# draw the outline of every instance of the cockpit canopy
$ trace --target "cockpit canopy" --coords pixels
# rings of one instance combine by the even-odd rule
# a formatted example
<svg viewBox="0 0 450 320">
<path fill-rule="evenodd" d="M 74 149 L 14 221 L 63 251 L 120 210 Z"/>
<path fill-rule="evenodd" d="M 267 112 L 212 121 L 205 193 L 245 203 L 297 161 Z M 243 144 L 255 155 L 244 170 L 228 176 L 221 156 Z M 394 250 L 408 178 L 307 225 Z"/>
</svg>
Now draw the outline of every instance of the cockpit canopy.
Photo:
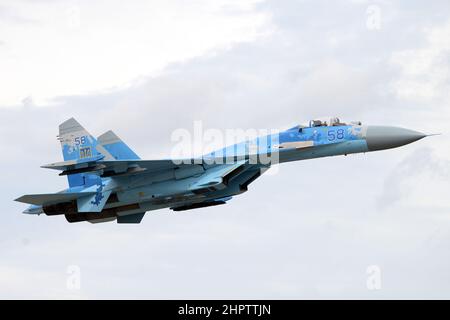
<svg viewBox="0 0 450 320">
<path fill-rule="evenodd" d="M 313 127 L 330 126 L 337 126 L 356 125 L 362 125 L 361 121 L 353 121 L 348 124 L 340 121 L 340 119 L 336 117 L 332 117 L 328 122 L 325 120 L 311 120 L 309 123 L 309 127 Z"/>
</svg>

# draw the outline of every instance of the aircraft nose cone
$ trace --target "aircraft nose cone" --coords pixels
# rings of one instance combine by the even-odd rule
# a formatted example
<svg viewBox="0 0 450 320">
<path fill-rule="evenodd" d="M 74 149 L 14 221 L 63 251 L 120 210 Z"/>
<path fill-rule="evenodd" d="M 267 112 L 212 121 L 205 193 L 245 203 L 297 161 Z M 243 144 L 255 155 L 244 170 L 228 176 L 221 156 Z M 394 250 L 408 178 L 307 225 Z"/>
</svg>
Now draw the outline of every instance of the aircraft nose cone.
<svg viewBox="0 0 450 320">
<path fill-rule="evenodd" d="M 401 146 L 417 141 L 427 136 L 423 133 L 412 130 L 397 127 L 381 126 L 368 126 L 366 136 L 366 140 L 368 147 L 369 151 L 373 151 L 394 148 Z"/>
</svg>

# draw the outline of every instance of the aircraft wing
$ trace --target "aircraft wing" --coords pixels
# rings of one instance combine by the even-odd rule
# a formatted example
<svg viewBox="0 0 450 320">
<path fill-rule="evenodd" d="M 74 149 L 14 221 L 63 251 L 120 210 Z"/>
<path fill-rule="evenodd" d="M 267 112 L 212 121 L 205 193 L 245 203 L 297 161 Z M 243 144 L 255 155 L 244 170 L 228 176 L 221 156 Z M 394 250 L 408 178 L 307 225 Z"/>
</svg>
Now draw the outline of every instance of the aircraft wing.
<svg viewBox="0 0 450 320">
<path fill-rule="evenodd" d="M 100 159 L 99 160 L 87 162 L 67 161 L 49 164 L 40 167 L 45 168 L 63 171 L 60 175 L 66 175 L 87 172 L 94 172 L 103 171 L 102 176 L 111 176 L 121 174 L 136 174 L 142 172 L 155 172 L 173 169 L 181 167 L 192 166 L 197 166 L 202 164 L 201 160 L 194 161 L 192 160 L 182 160 L 176 161 L 167 159 L 159 160 L 118 160 L 104 161 Z"/>
<path fill-rule="evenodd" d="M 242 160 L 232 164 L 227 164 L 219 165 L 213 168 L 206 170 L 204 174 L 200 175 L 197 182 L 191 185 L 190 190 L 191 191 L 198 195 L 203 195 L 205 199 L 193 199 L 193 201 L 186 201 L 186 203 L 174 206 L 170 208 L 174 211 L 182 211 L 225 204 L 233 197 L 229 195 L 234 193 L 232 192 L 227 192 L 228 187 L 236 191 L 236 186 L 243 192 L 247 191 L 248 185 L 262 175 L 267 169 L 267 167 L 256 165 L 248 164 L 248 161 Z M 211 195 L 218 195 L 212 199 Z"/>
<path fill-rule="evenodd" d="M 41 194 L 34 194 L 24 195 L 19 198 L 14 201 L 30 204 L 37 205 L 49 205 L 64 202 L 66 202 L 87 196 L 92 196 L 96 194 L 96 192 L 79 192 L 77 193 L 63 193 Z"/>
<path fill-rule="evenodd" d="M 190 189 L 193 190 L 205 188 L 209 188 L 214 186 L 217 189 L 221 189 L 225 188 L 230 180 L 244 170 L 244 167 L 248 161 L 244 160 L 236 162 L 232 164 L 226 164 L 218 165 L 205 171 L 198 179 L 197 182 L 192 185 Z"/>
</svg>

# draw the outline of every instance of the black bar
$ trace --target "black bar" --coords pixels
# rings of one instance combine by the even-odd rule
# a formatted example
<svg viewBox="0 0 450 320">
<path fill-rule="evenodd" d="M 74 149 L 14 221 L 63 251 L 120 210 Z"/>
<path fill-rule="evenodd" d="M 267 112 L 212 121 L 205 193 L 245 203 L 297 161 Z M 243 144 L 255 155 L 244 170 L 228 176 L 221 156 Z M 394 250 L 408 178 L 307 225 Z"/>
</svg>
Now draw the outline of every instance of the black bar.
<svg viewBox="0 0 450 320">
<path fill-rule="evenodd" d="M 321 301 L 273 300 L 141 300 L 137 301 L 129 300 L 118 300 L 114 301 L 106 300 L 87 300 L 65 301 L 60 300 L 56 301 L 1 301 L 0 306 L 4 314 L 11 314 L 18 315 L 24 310 L 33 310 L 34 314 L 45 315 L 45 318 L 54 317 L 58 319 L 62 319 L 62 314 L 54 311 L 56 307 L 73 317 L 98 317 L 103 320 L 110 311 L 116 317 L 130 320 L 132 315 L 141 315 L 140 318 L 147 319 L 296 319 L 312 319 L 324 317 L 330 317 L 330 319 L 354 317 L 358 319 L 374 318 L 383 319 L 398 317 L 402 319 L 409 315 L 416 317 L 422 316 L 429 320 L 435 313 L 440 319 L 447 313 L 450 305 L 449 301 Z"/>
</svg>

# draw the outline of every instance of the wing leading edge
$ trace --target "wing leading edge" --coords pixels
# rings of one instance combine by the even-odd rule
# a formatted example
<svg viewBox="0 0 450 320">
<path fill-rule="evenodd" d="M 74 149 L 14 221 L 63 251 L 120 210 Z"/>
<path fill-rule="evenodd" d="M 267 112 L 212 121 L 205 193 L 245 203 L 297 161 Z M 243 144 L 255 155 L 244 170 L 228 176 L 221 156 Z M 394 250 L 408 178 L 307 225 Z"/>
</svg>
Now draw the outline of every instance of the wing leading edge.
<svg viewBox="0 0 450 320">
<path fill-rule="evenodd" d="M 96 194 L 96 192 L 79 192 L 75 193 L 64 193 L 42 194 L 32 194 L 24 195 L 14 200 L 16 201 L 29 204 L 36 205 L 48 205 L 71 201 L 84 197 L 88 196 L 92 196 Z"/>
</svg>

